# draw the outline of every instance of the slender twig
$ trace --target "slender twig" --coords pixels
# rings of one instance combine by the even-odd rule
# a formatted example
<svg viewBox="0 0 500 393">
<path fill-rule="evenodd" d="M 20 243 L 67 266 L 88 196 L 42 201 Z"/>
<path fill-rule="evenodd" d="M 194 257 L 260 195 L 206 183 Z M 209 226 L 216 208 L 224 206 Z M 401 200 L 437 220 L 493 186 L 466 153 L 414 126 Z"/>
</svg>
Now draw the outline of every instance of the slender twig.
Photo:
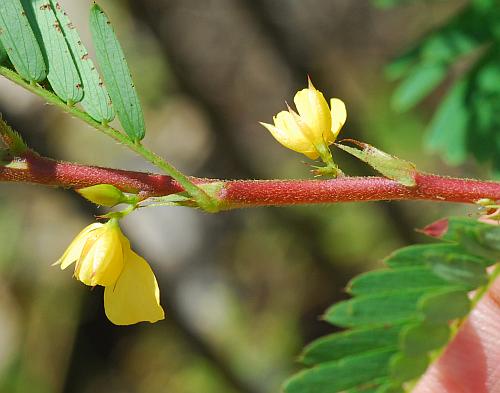
<svg viewBox="0 0 500 393">
<path fill-rule="evenodd" d="M 329 180 L 227 180 L 190 178 L 189 181 L 202 187 L 215 183 L 220 185 L 217 196 L 222 209 L 231 209 L 245 207 L 294 205 L 345 202 L 387 200 L 424 200 L 469 203 L 474 203 L 482 197 L 500 201 L 500 183 L 487 181 L 446 177 L 423 173 L 415 173 L 416 186 L 408 187 L 394 181 L 380 177 L 346 177 Z M 61 161 L 57 161 L 30 153 L 0 166 L 0 181 L 11 182 L 23 182 L 76 189 L 97 184 L 112 184 L 125 192 L 138 193 L 144 198 L 152 196 L 163 196 L 184 191 L 183 187 L 170 176 L 82 165 Z"/>
<path fill-rule="evenodd" d="M 36 84 L 31 84 L 25 81 L 15 72 L 4 66 L 0 66 L 0 74 L 15 83 L 33 93 L 41 97 L 49 103 L 55 105 L 65 112 L 85 122 L 94 128 L 117 141 L 153 164 L 173 178 L 183 187 L 186 192 L 196 200 L 201 207 L 208 211 L 217 211 L 217 205 L 216 201 L 189 180 L 189 178 L 183 174 L 173 166 L 155 153 L 140 143 L 134 142 L 124 134 L 110 126 L 99 122 L 95 120 L 77 107 L 68 105 L 53 93 Z"/>
</svg>

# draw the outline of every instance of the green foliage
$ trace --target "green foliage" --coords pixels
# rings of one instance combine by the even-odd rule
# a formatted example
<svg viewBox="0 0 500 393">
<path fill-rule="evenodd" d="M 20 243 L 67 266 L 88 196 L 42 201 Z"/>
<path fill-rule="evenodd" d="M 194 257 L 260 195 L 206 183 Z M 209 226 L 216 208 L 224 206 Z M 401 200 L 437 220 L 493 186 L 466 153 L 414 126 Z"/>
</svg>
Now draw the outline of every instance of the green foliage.
<svg viewBox="0 0 500 393">
<path fill-rule="evenodd" d="M 21 77 L 26 80 L 33 82 L 38 82 L 43 81 L 46 77 L 46 65 L 40 48 L 28 20 L 27 14 L 19 0 L 3 0 L 0 3 L 0 40 L 6 50 L 10 60 Z"/>
<path fill-rule="evenodd" d="M 124 55 L 108 19 L 97 5 L 92 6 L 90 22 L 95 42 L 98 58 L 102 62 L 101 67 L 110 91 L 109 95 L 76 29 L 62 8 L 61 3 L 53 0 L 1 0 L 0 9 L 0 63 L 5 63 L 5 54 L 21 78 L 34 84 L 41 83 L 44 88 L 52 90 L 59 98 L 70 106 L 80 102 L 91 118 L 105 124 L 114 118 L 114 106 L 126 133 L 133 142 L 137 142 L 144 137 L 145 129 L 142 111 L 125 59 Z"/>
<path fill-rule="evenodd" d="M 1 39 L 0 40 L 0 64 L 2 64 L 7 58 L 7 53 L 5 49 L 2 44 Z"/>
<path fill-rule="evenodd" d="M 500 144 L 496 135 L 500 122 L 496 114 L 500 112 L 500 3 L 495 0 L 472 0 L 462 10 L 440 27 L 429 33 L 412 48 L 393 62 L 387 69 L 388 78 L 401 80 L 393 95 L 393 106 L 396 110 L 403 111 L 410 109 L 420 102 L 440 85 L 443 80 L 455 69 L 458 62 L 468 65 L 452 85 L 437 109 L 429 126 L 427 144 L 431 149 L 441 152 L 450 164 L 461 164 L 470 153 L 481 162 L 487 161 L 492 162 L 496 171 L 500 170 Z"/>
<path fill-rule="evenodd" d="M 100 77 L 79 35 L 77 30 L 71 22 L 58 1 L 54 7 L 54 0 L 51 0 L 52 7 L 55 12 L 57 19 L 66 39 L 76 66 L 81 77 L 85 93 L 81 104 L 83 107 L 92 118 L 100 122 L 109 122 L 113 120 L 114 116 L 114 112 L 113 107 L 105 86 Z"/>
<path fill-rule="evenodd" d="M 399 5 L 403 5 L 411 2 L 415 0 L 373 0 L 373 4 L 378 7 L 383 8 L 388 8 L 393 7 Z"/>
<path fill-rule="evenodd" d="M 321 338 L 306 346 L 301 358 L 302 363 L 309 367 L 288 380 L 284 387 L 285 393 L 386 392 L 403 392 L 404 384 L 420 377 L 453 337 L 459 322 L 466 317 L 479 298 L 469 299 L 468 294 L 472 289 L 481 295 L 495 277 L 487 274 L 487 267 L 493 265 L 500 256 L 500 227 L 490 225 L 464 218 L 451 218 L 437 222 L 423 229 L 424 234 L 440 239 L 438 243 L 411 246 L 400 249 L 388 256 L 385 261 L 388 267 L 360 275 L 350 282 L 347 289 L 353 298 L 336 304 L 326 311 L 324 318 L 327 322 L 350 329 Z"/>
<path fill-rule="evenodd" d="M 51 3 L 46 0 L 22 0 L 23 5 L 33 28 L 43 54 L 46 64 L 49 65 L 48 69 L 47 78 L 54 92 L 64 101 L 70 103 L 75 103 L 83 100 L 83 89 L 81 80 L 62 30 L 58 21 L 52 9 Z"/>
<path fill-rule="evenodd" d="M 132 140 L 138 141 L 144 138 L 145 132 L 145 127 L 143 114 L 138 96 L 134 86 L 124 54 L 107 16 L 96 3 L 91 9 L 90 20 L 90 25 L 96 50 L 97 58 L 101 68 L 119 119 L 126 132 Z"/>
</svg>

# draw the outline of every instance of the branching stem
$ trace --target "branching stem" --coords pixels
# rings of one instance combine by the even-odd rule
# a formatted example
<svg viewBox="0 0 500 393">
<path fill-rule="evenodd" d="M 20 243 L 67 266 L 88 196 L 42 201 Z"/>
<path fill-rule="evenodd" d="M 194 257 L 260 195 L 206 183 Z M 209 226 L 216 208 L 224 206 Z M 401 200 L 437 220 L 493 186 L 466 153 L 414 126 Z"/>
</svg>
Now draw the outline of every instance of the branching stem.
<svg viewBox="0 0 500 393">
<path fill-rule="evenodd" d="M 395 181 L 380 177 L 344 177 L 327 180 L 236 180 L 224 181 L 216 179 L 189 178 L 189 182 L 201 186 L 216 183 L 220 184 L 216 197 L 219 201 L 219 208 L 223 210 L 246 207 L 295 205 L 346 202 L 386 200 L 425 200 L 449 202 L 474 203 L 480 199 L 485 198 L 500 200 L 500 183 L 467 179 L 453 178 L 421 173 L 416 173 L 416 187 L 407 187 Z M 125 192 L 138 193 L 142 199 L 152 196 L 163 196 L 185 191 L 182 185 L 170 176 L 82 165 L 54 160 L 29 153 L 12 161 L 0 163 L 0 181 L 11 182 L 23 182 L 76 189 L 98 184 L 112 184 Z"/>
<path fill-rule="evenodd" d="M 155 153 L 140 143 L 136 143 L 130 139 L 124 134 L 108 125 L 97 122 L 87 114 L 76 107 L 68 105 L 53 93 L 35 84 L 24 81 L 18 74 L 6 67 L 0 65 L 0 74 L 29 91 L 41 97 L 49 103 L 55 105 L 65 112 L 73 116 L 78 118 L 136 153 L 162 170 L 177 181 L 190 196 L 206 211 L 218 211 L 217 202 L 202 190 L 190 181 L 188 177 L 183 174 L 173 166 Z"/>
</svg>

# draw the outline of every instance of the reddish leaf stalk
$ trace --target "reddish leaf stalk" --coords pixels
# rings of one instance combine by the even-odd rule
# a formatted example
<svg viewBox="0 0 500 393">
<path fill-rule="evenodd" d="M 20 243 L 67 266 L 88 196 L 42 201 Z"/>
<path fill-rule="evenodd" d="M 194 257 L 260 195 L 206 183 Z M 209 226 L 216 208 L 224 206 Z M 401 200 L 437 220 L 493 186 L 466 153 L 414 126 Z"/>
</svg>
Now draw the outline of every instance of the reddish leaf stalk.
<svg viewBox="0 0 500 393">
<path fill-rule="evenodd" d="M 395 181 L 380 177 L 346 177 L 329 180 L 240 180 L 222 181 L 223 186 L 218 196 L 225 208 L 233 208 L 259 206 L 273 206 L 383 200 L 425 200 L 469 203 L 473 203 L 482 198 L 489 198 L 493 200 L 500 200 L 500 183 L 467 179 L 452 178 L 416 172 L 416 187 L 406 187 Z M 97 184 L 111 184 L 126 192 L 139 193 L 143 197 L 167 195 L 184 191 L 170 176 L 75 164 L 57 161 L 33 154 L 29 154 L 7 165 L 0 166 L 0 181 L 11 182 L 21 182 L 76 189 Z M 193 178 L 194 183 L 203 184 L 221 181 L 216 179 L 207 179 Z"/>
</svg>

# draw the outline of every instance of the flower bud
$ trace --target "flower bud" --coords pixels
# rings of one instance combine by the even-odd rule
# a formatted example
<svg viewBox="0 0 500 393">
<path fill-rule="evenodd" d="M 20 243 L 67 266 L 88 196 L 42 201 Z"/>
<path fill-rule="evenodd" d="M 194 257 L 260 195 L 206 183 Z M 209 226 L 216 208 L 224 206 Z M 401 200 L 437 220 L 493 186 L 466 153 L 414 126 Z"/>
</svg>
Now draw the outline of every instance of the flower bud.
<svg viewBox="0 0 500 393">
<path fill-rule="evenodd" d="M 110 184 L 100 184 L 96 185 L 87 187 L 76 190 L 78 193 L 88 200 L 98 205 L 112 207 L 118 204 L 122 203 L 126 203 L 128 200 L 127 196 L 120 190 L 116 187 Z"/>
</svg>

